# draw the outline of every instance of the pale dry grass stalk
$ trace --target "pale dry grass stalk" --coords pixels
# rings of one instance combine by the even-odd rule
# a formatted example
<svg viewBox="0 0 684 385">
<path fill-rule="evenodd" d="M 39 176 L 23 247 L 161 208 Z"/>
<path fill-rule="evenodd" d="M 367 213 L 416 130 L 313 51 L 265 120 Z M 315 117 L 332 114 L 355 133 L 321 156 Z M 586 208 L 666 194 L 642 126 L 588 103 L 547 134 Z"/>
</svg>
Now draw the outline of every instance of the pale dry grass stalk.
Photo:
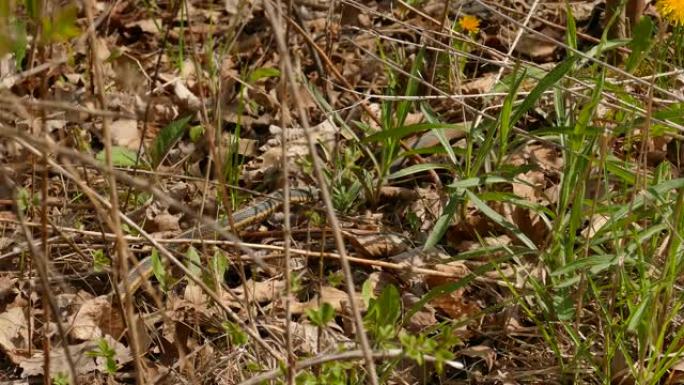
<svg viewBox="0 0 684 385">
<path fill-rule="evenodd" d="M 118 265 L 118 269 L 114 269 L 114 278 L 120 273 L 125 277 L 129 271 L 128 261 L 130 257 L 122 228 L 120 219 L 118 191 L 116 178 L 110 174 L 108 178 L 110 193 L 110 214 L 112 222 L 112 229 L 117 237 L 115 244 Z M 92 0 L 86 0 L 84 7 L 89 26 L 87 32 L 90 45 L 90 57 L 92 65 L 92 71 L 94 86 L 101 109 L 107 109 L 107 99 L 105 93 L 105 86 L 103 78 L 103 72 L 102 61 L 98 54 L 93 12 L 95 6 Z M 141 384 L 145 383 L 144 376 L 145 370 L 142 362 L 140 337 L 135 326 L 135 317 L 131 295 L 125 295 L 123 304 L 124 318 L 128 326 L 129 341 L 135 369 L 136 383 Z M 105 163 L 107 168 L 113 169 L 111 119 L 106 116 L 103 120 L 103 138 L 105 149 Z M 128 286 L 124 290 L 129 291 Z"/>
<path fill-rule="evenodd" d="M 288 147 L 289 127 L 292 120 L 287 107 L 289 106 L 289 97 L 287 83 L 287 79 L 282 77 L 280 81 L 281 109 L 280 107 L 281 135 L 281 147 L 282 157 L 281 170 L 283 177 L 283 198 L 284 196 L 283 209 L 284 219 L 282 231 L 284 244 L 283 248 L 284 258 L 285 293 L 285 320 L 286 326 L 285 331 L 286 371 L 287 385 L 295 385 L 295 370 L 296 358 L 293 348 L 292 323 L 291 319 L 292 315 L 292 282 L 291 239 L 290 198 L 289 167 Z M 277 0 L 276 6 L 277 16 L 277 20 L 282 23 L 284 19 L 282 15 L 282 5 L 280 0 Z M 293 4 L 292 0 L 288 0 L 287 9 L 290 14 L 293 9 Z M 280 65 L 282 74 L 286 72 L 285 62 L 281 60 Z M 289 24 L 285 32 L 286 37 L 289 36 L 290 30 Z"/>
</svg>

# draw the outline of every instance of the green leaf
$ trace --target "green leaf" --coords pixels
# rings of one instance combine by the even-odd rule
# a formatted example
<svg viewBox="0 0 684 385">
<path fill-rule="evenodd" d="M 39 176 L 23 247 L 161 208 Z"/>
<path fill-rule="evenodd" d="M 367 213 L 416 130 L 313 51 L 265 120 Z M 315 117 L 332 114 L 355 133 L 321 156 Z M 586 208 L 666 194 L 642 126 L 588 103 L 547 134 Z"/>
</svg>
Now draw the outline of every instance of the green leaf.
<svg viewBox="0 0 684 385">
<path fill-rule="evenodd" d="M 245 345 L 248 341 L 248 336 L 241 328 L 238 324 L 228 321 L 224 321 L 222 325 L 224 329 L 228 335 L 230 339 L 231 343 L 237 346 L 241 346 Z"/>
<path fill-rule="evenodd" d="M 195 248 L 191 246 L 186 253 L 186 265 L 191 274 L 197 278 L 201 277 L 202 271 L 201 259 L 198 252 Z"/>
<path fill-rule="evenodd" d="M 377 338 L 382 339 L 389 336 L 394 332 L 396 324 L 401 314 L 401 298 L 398 290 L 393 284 L 389 284 L 383 288 L 379 297 L 370 301 L 369 307 L 365 317 L 365 321 L 372 330 L 374 330 Z"/>
<path fill-rule="evenodd" d="M 456 155 L 450 143 L 443 130 L 437 129 L 431 129 L 432 133 L 438 138 L 444 150 L 448 155 L 453 164 L 457 164 L 458 162 Z M 428 103 L 420 103 L 420 108 L 428 122 L 434 124 L 441 124 L 438 117 L 435 113 L 430 107 Z M 464 122 L 457 125 L 461 126 L 463 132 L 467 132 L 469 122 Z"/>
<path fill-rule="evenodd" d="M 370 301 L 375 298 L 375 296 L 373 290 L 373 283 L 371 279 L 368 279 L 363 283 L 362 288 L 361 296 L 367 309 L 370 305 Z"/>
<path fill-rule="evenodd" d="M 550 276 L 557 276 L 572 273 L 578 270 L 590 269 L 591 272 L 595 274 L 619 263 L 620 263 L 620 258 L 615 255 L 607 254 L 605 255 L 597 255 L 578 259 L 552 272 Z"/>
<path fill-rule="evenodd" d="M 262 79 L 267 78 L 278 77 L 282 74 L 280 72 L 277 68 L 267 67 L 262 67 L 254 70 L 249 76 L 248 83 L 254 83 Z"/>
<path fill-rule="evenodd" d="M 655 186 L 650 187 L 646 190 L 647 194 L 643 193 L 639 195 L 629 204 L 624 205 L 621 209 L 612 214 L 607 222 L 602 225 L 599 229 L 611 229 L 615 224 L 617 222 L 636 210 L 641 208 L 647 203 L 648 199 L 653 199 L 661 196 L 665 193 L 674 189 L 680 189 L 684 188 L 684 178 L 679 178 L 664 182 Z"/>
<path fill-rule="evenodd" d="M 464 132 L 468 131 L 467 123 L 461 123 L 451 124 L 435 122 L 431 123 L 420 123 L 408 125 L 404 125 L 390 129 L 381 131 L 366 137 L 362 141 L 363 143 L 374 142 L 380 142 L 389 139 L 400 139 L 412 134 L 418 133 L 430 130 L 438 130 L 449 129 L 460 130 Z"/>
<path fill-rule="evenodd" d="M 188 123 L 193 116 L 189 115 L 172 122 L 162 129 L 154 141 L 151 151 L 151 156 L 153 167 L 157 167 L 171 147 L 182 137 L 186 130 Z"/>
<path fill-rule="evenodd" d="M 52 17 L 44 16 L 42 22 L 42 37 L 41 42 L 44 44 L 48 44 L 54 42 L 63 42 L 79 35 L 80 31 L 76 23 L 77 17 L 77 7 L 70 5 L 59 9 Z"/>
<path fill-rule="evenodd" d="M 457 207 L 457 203 L 461 200 L 457 196 L 457 194 L 453 194 L 450 199 L 442 214 L 438 219 L 435 224 L 431 232 L 428 237 L 424 246 L 424 250 L 430 249 L 436 245 L 442 238 L 446 232 Z"/>
<path fill-rule="evenodd" d="M 203 126 L 201 125 L 195 125 L 197 126 L 192 126 L 189 131 L 189 136 L 191 140 L 193 143 L 197 143 L 201 138 L 204 134 L 205 130 Z"/>
<path fill-rule="evenodd" d="M 135 167 L 136 165 L 137 152 L 128 148 L 119 146 L 112 146 L 112 160 L 113 166 L 118 167 Z M 103 150 L 96 155 L 96 159 L 105 162 L 105 151 Z"/>
<path fill-rule="evenodd" d="M 334 318 L 335 314 L 335 310 L 331 304 L 324 302 L 319 309 L 307 309 L 306 314 L 310 321 L 315 325 L 319 327 L 324 327 Z"/>
<path fill-rule="evenodd" d="M 27 36 L 26 23 L 20 20 L 16 20 L 14 24 L 15 33 L 14 38 L 12 42 L 12 51 L 15 55 L 15 62 L 17 68 L 22 68 L 22 64 L 26 53 L 27 43 Z"/>
<path fill-rule="evenodd" d="M 211 267 L 212 271 L 217 279 L 218 280 L 222 280 L 224 276 L 227 269 L 228 263 L 228 259 L 222 252 L 218 251 L 211 257 Z"/>
<path fill-rule="evenodd" d="M 42 9 L 42 1 L 40 0 L 26 0 L 24 1 L 25 5 L 27 14 L 31 19 L 36 20 L 37 20 L 40 14 L 40 10 Z M 0 1 L 0 3 L 5 3 L 5 1 Z"/>
<path fill-rule="evenodd" d="M 499 129 L 500 133 L 499 138 L 500 143 L 499 148 L 499 157 L 498 161 L 502 162 L 507 152 L 510 132 L 512 128 L 511 117 L 513 107 L 516 96 L 520 86 L 526 75 L 525 71 L 518 77 L 514 77 L 512 87 L 508 93 L 504 100 L 503 106 L 501 110 L 499 122 Z M 473 170 L 479 170 L 481 162 L 476 162 Z M 488 148 L 483 151 L 480 151 L 480 154 L 486 154 L 490 148 Z M 517 66 L 514 71 L 514 74 L 517 73 Z"/>
<path fill-rule="evenodd" d="M 392 174 L 387 177 L 389 179 L 395 179 L 400 178 L 417 173 L 430 170 L 439 169 L 451 169 L 448 165 L 441 164 L 427 163 L 417 164 L 407 167 Z"/>
<path fill-rule="evenodd" d="M 536 245 L 521 231 L 515 226 L 509 222 L 502 216 L 487 205 L 469 190 L 465 190 L 468 197 L 479 210 L 486 216 L 499 225 L 503 227 L 512 233 L 529 248 L 533 250 L 537 249 Z"/>
<path fill-rule="evenodd" d="M 655 25 L 650 17 L 642 17 L 640 21 L 637 24 L 632 34 L 633 37 L 629 44 L 632 53 L 629 56 L 625 65 L 627 71 L 632 73 L 643 59 L 645 55 L 650 49 L 652 42 L 653 34 L 655 30 Z"/>
<path fill-rule="evenodd" d="M 155 277 L 160 284 L 161 288 L 165 291 L 168 287 L 168 283 L 167 274 L 165 267 L 160 257 L 157 249 L 153 247 L 151 254 L 152 271 Z"/>
<path fill-rule="evenodd" d="M 395 124 L 399 126 L 403 125 L 409 112 L 411 106 L 413 102 L 410 98 L 416 95 L 421 80 L 420 75 L 420 70 L 423 68 L 425 48 L 423 45 L 419 50 L 416 56 L 412 62 L 412 65 L 409 78 L 408 79 L 405 92 L 405 96 L 410 97 L 399 102 L 396 111 L 396 117 Z"/>
<path fill-rule="evenodd" d="M 93 270 L 96 272 L 100 272 L 104 271 L 107 267 L 111 266 L 111 261 L 105 254 L 103 249 L 98 249 L 90 252 L 93 259 Z"/>
<path fill-rule="evenodd" d="M 577 37 L 576 24 L 572 9 L 569 2 L 566 2 L 566 37 L 567 45 L 571 48 L 575 50 L 578 48 L 577 42 Z M 572 54 L 572 52 L 568 52 L 568 54 Z"/>
<path fill-rule="evenodd" d="M 571 56 L 559 64 L 544 77 L 539 82 L 523 101 L 516 110 L 508 124 L 513 127 L 527 111 L 530 110 L 541 97 L 545 91 L 552 87 L 562 79 L 573 67 L 579 56 Z"/>
</svg>

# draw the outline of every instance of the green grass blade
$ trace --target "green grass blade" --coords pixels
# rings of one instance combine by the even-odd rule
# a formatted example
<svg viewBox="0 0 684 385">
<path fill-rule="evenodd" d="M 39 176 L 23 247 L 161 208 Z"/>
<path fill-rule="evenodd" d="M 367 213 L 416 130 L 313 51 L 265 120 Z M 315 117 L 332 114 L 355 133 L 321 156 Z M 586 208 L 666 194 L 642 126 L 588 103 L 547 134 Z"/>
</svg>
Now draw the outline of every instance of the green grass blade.
<svg viewBox="0 0 684 385">
<path fill-rule="evenodd" d="M 187 128 L 189 122 L 192 117 L 193 116 L 189 115 L 188 116 L 181 118 L 170 123 L 160 131 L 153 143 L 151 151 L 151 156 L 153 167 L 157 167 L 161 162 L 166 154 L 170 149 L 184 134 Z"/>
<path fill-rule="evenodd" d="M 509 231 L 519 239 L 524 245 L 533 250 L 537 250 L 536 245 L 521 231 L 515 226 L 509 222 L 502 216 L 487 205 L 483 201 L 479 199 L 477 195 L 473 193 L 469 190 L 465 190 L 468 197 L 479 210 L 486 216 L 496 223 Z"/>
</svg>

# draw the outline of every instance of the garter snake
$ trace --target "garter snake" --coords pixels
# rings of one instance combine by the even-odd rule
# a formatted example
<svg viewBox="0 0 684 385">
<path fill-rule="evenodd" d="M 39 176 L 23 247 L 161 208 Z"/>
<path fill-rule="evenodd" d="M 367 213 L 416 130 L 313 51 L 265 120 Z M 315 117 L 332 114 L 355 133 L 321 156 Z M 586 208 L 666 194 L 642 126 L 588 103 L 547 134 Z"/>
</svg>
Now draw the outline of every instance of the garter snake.
<svg viewBox="0 0 684 385">
<path fill-rule="evenodd" d="M 264 199 L 237 211 L 232 214 L 232 222 L 236 230 L 244 228 L 249 225 L 259 222 L 270 216 L 282 206 L 284 199 L 284 194 L 282 190 L 278 190 L 268 195 Z M 153 273 L 153 264 L 151 256 L 147 256 L 131 269 L 124 280 L 118 284 L 118 292 L 124 294 L 134 294 Z M 290 190 L 290 203 L 304 203 L 314 201 L 318 195 L 318 190 L 312 186 L 307 188 L 298 188 Z M 208 238 L 216 236 L 216 231 L 210 226 L 200 226 L 184 231 L 175 238 Z M 224 220 L 219 223 L 220 227 L 229 229 L 230 221 Z M 114 291 L 109 295 L 115 295 Z"/>
</svg>

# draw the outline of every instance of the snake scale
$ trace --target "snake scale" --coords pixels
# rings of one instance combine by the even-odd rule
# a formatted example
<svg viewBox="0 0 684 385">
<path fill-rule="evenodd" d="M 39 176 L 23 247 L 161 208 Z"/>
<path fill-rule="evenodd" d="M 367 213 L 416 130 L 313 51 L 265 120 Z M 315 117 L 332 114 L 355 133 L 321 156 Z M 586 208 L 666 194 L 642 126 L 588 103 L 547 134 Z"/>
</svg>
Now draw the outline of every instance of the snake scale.
<svg viewBox="0 0 684 385">
<path fill-rule="evenodd" d="M 235 230 L 242 229 L 249 225 L 262 221 L 280 209 L 284 201 L 284 193 L 281 189 L 268 195 L 264 199 L 237 211 L 232 214 L 232 221 Z M 147 256 L 140 261 L 136 266 L 129 271 L 124 281 L 120 282 L 117 289 L 119 293 L 134 294 L 153 273 L 153 262 L 151 256 Z M 299 204 L 314 201 L 318 195 L 318 190 L 313 187 L 307 187 L 305 188 L 296 188 L 290 190 L 290 202 Z M 199 238 L 204 239 L 213 238 L 218 235 L 212 226 L 202 225 L 204 226 L 194 227 L 179 234 L 176 238 Z M 219 227 L 230 229 L 230 221 L 225 219 L 219 223 Z M 116 291 L 112 291 L 110 295 L 115 295 Z M 178 245 L 173 245 L 172 248 L 178 247 Z"/>
</svg>

